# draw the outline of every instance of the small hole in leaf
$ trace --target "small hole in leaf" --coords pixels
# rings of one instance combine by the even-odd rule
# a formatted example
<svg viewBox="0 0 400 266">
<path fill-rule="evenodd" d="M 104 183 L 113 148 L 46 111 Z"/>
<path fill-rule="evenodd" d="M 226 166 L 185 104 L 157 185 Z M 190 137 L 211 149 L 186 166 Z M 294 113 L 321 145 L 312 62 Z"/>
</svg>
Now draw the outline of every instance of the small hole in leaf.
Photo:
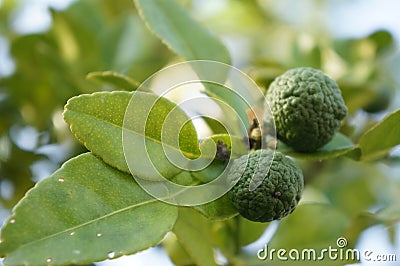
<svg viewBox="0 0 400 266">
<path fill-rule="evenodd" d="M 51 258 L 47 258 L 46 261 L 46 263 L 50 263 L 54 260 Z"/>
<path fill-rule="evenodd" d="M 9 222 L 12 224 L 13 224 L 17 221 L 15 219 L 11 219 Z"/>
<path fill-rule="evenodd" d="M 59 177 L 58 182 L 64 182 L 65 181 L 64 178 L 60 178 Z"/>
<path fill-rule="evenodd" d="M 101 237 L 102 235 L 102 233 L 97 233 L 96 235 L 97 237 Z"/>
<path fill-rule="evenodd" d="M 108 258 L 110 259 L 114 258 L 115 254 L 115 252 L 109 252 L 107 255 Z"/>
<path fill-rule="evenodd" d="M 75 235 L 75 232 L 71 232 L 70 235 L 71 236 Z"/>
</svg>

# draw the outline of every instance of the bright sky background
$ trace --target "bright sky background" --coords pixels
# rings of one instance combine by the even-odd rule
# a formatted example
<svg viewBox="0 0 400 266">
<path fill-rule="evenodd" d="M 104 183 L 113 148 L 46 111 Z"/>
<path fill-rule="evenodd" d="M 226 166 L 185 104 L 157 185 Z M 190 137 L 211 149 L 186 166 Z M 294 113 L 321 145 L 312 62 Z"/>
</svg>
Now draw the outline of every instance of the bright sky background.
<svg viewBox="0 0 400 266">
<path fill-rule="evenodd" d="M 336 36 L 341 37 L 362 37 L 375 30 L 383 28 L 392 31 L 395 35 L 398 41 L 400 40 L 400 18 L 399 14 L 400 8 L 400 1 L 396 0 L 339 0 L 327 1 L 326 5 L 320 7 L 319 12 L 315 12 L 313 5 L 319 0 L 304 0 L 300 1 L 292 0 L 280 0 L 275 3 L 276 12 L 280 14 L 286 20 L 300 26 L 309 25 L 317 20 L 325 23 L 322 27 L 327 26 L 330 31 Z"/>
</svg>

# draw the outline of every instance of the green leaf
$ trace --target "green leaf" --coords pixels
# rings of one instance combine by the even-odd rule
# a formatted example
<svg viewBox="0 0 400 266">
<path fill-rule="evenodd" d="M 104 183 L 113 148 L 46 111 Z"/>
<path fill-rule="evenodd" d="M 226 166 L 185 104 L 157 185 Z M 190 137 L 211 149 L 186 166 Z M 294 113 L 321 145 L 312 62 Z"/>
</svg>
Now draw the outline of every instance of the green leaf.
<svg viewBox="0 0 400 266">
<path fill-rule="evenodd" d="M 154 101 L 158 96 L 149 93 L 139 92 L 120 92 L 101 92 L 88 95 L 81 95 L 70 99 L 65 107 L 64 118 L 77 138 L 91 151 L 96 155 L 100 157 L 108 164 L 122 171 L 129 172 L 124 156 L 122 142 L 122 128 L 125 112 L 129 102 L 134 93 L 141 100 L 145 103 Z M 153 158 L 159 159 L 157 165 L 161 173 L 168 173 L 168 176 L 174 176 L 181 171 L 169 162 L 162 151 L 161 138 L 161 134 L 163 127 L 163 122 L 168 114 L 176 105 L 164 98 L 160 98 L 154 106 L 150 114 L 146 113 L 138 106 L 131 115 L 134 116 L 148 116 L 146 127 L 146 140 Z M 188 118 L 180 109 L 177 113 L 175 121 L 179 125 L 184 125 L 179 135 L 179 147 L 170 147 L 179 150 L 179 148 L 189 157 L 196 157 L 198 153 L 198 143 L 196 130 L 191 122 L 185 123 Z M 174 143 L 174 136 L 164 136 L 163 141 Z"/>
<path fill-rule="evenodd" d="M 321 167 L 318 174 L 314 174 L 313 179 L 310 181 L 311 185 L 323 193 L 328 201 L 334 206 L 340 209 L 344 213 L 351 216 L 364 210 L 372 208 L 378 200 L 375 192 L 385 188 L 390 181 L 386 178 L 384 173 L 378 168 L 373 165 L 365 163 L 357 162 L 350 160 L 333 160 L 335 161 L 325 162 Z M 379 175 L 381 185 L 375 185 L 371 186 L 377 178 Z"/>
<path fill-rule="evenodd" d="M 11 265 L 80 264 L 103 260 L 137 252 L 158 244 L 173 227 L 178 215 L 177 208 L 152 198 L 137 185 L 131 176 L 112 168 L 90 153 L 86 153 L 70 160 L 51 176 L 37 184 L 15 208 L 12 215 L 8 220 L 1 233 L 0 254 L 6 256 L 5 265 Z"/>
<path fill-rule="evenodd" d="M 389 224 L 393 224 L 400 221 L 400 206 L 396 203 L 393 205 L 391 205 L 387 207 L 380 210 L 376 213 L 376 217 L 380 220 L 384 222 Z"/>
<path fill-rule="evenodd" d="M 323 257 L 317 259 L 321 254 L 322 250 L 330 247 L 338 249 L 337 240 L 344 236 L 349 222 L 348 218 L 330 204 L 309 203 L 308 204 L 302 204 L 298 206 L 294 213 L 283 219 L 280 224 L 274 236 L 267 246 L 269 251 L 272 249 L 278 250 L 282 248 L 286 250 L 285 256 L 289 258 L 288 252 L 293 249 L 297 249 L 300 253 L 300 259 L 304 250 L 315 249 L 315 259 L 306 260 L 308 265 L 342 265 L 355 262 L 351 258 L 347 261 L 344 256 L 343 260 L 339 259 L 334 260 L 329 257 L 328 253 L 324 253 Z M 276 253 L 273 255 L 274 265 L 304 265 L 304 260 L 279 260 Z M 353 248 L 352 245 L 347 245 L 342 251 Z M 267 257 L 265 262 L 271 261 L 272 257 Z"/>
<path fill-rule="evenodd" d="M 238 251 L 237 238 L 237 229 L 236 225 L 234 221 L 238 217 L 234 217 L 236 218 L 223 221 L 217 221 L 212 224 L 212 240 L 215 246 L 219 248 L 225 257 L 230 260 L 235 257 Z"/>
<path fill-rule="evenodd" d="M 357 215 L 357 216 L 353 218 L 349 226 L 346 231 L 345 235 L 347 240 L 352 244 L 356 243 L 361 233 L 367 228 L 380 223 L 382 222 L 377 218 L 375 214 L 368 212 L 362 212 Z"/>
<path fill-rule="evenodd" d="M 269 223 L 265 223 L 255 222 L 248 220 L 240 216 L 239 217 L 239 237 L 238 241 L 240 246 L 244 246 L 252 243 L 261 237 L 261 236 L 265 230 L 269 225 Z"/>
<path fill-rule="evenodd" d="M 378 56 L 385 52 L 388 52 L 389 49 L 393 47 L 394 41 L 394 39 L 392 35 L 389 31 L 383 30 L 378 30 L 373 33 L 367 37 L 369 40 L 373 41 L 376 47 L 376 52 Z"/>
<path fill-rule="evenodd" d="M 225 63 L 230 64 L 230 56 L 225 46 L 205 28 L 191 17 L 186 9 L 175 0 L 135 0 L 135 3 L 143 20 L 146 22 L 148 27 L 170 48 L 179 55 L 188 60 L 213 60 Z"/>
<path fill-rule="evenodd" d="M 248 91 L 240 91 L 232 90 L 225 88 L 220 85 L 215 84 L 205 83 L 204 86 L 204 93 L 208 96 L 219 100 L 225 103 L 229 106 L 233 108 L 237 114 L 241 123 L 242 121 L 247 129 L 250 125 L 247 111 L 254 106 L 249 106 L 250 103 L 245 101 L 246 100 L 251 102 L 254 104 L 253 100 L 249 101 L 253 96 L 248 95 L 252 88 L 248 87 Z M 221 69 L 212 70 L 214 69 L 204 69 L 204 67 L 196 69 L 200 76 L 206 79 L 212 76 L 213 74 L 218 76 L 215 78 L 219 80 L 223 83 L 226 77 Z M 221 117 L 220 121 L 224 124 L 225 123 L 237 123 L 235 116 L 229 116 Z M 228 114 L 232 113 L 229 108 L 224 105 L 220 104 L 216 101 L 219 106 L 224 114 Z M 235 82 L 240 82 L 236 80 Z M 246 85 L 241 85 L 245 87 Z"/>
<path fill-rule="evenodd" d="M 276 233 L 269 244 L 270 248 L 279 248 L 283 247 L 296 248 L 322 248 L 327 247 L 331 244 L 335 244 L 336 239 L 342 235 L 348 224 L 348 218 L 330 204 L 309 203 L 309 204 L 300 204 L 293 213 L 282 220 Z M 311 242 L 313 246 L 309 246 Z M 322 212 L 324 215 L 320 216 Z M 333 224 L 332 221 L 336 221 Z"/>
<path fill-rule="evenodd" d="M 210 229 L 211 225 L 209 221 L 205 218 L 190 208 L 185 207 L 181 207 L 179 210 L 179 216 L 174 227 L 173 231 L 177 237 L 178 241 L 182 244 L 188 254 L 196 261 L 196 265 L 202 266 L 203 265 L 207 266 L 216 265 L 213 252 L 211 238 L 211 233 Z"/>
<path fill-rule="evenodd" d="M 361 151 L 361 160 L 374 160 L 384 156 L 395 146 L 400 144 L 400 109 L 385 117 L 381 122 L 377 124 L 362 135 L 360 139 L 359 144 Z"/>
<path fill-rule="evenodd" d="M 140 83 L 136 81 L 127 76 L 111 71 L 101 71 L 99 72 L 92 72 L 90 73 L 85 77 L 89 80 L 91 80 L 109 84 L 113 86 L 117 89 L 135 90 L 139 87 Z"/>
<path fill-rule="evenodd" d="M 133 94 L 128 92 L 100 92 L 102 93 L 86 94 L 71 98 L 66 104 L 63 115 L 65 120 L 70 126 L 72 133 L 91 151 L 96 155 L 100 157 L 107 163 L 122 171 L 129 172 L 128 166 L 126 164 L 122 146 L 122 126 L 126 108 Z"/>
<path fill-rule="evenodd" d="M 387 226 L 387 228 L 391 228 L 395 224 L 400 221 L 400 208 L 397 203 L 396 205 L 391 205 L 384 208 L 374 213 L 364 211 L 359 213 L 352 221 L 346 232 L 346 236 L 350 243 L 355 244 L 359 236 L 363 231 L 369 227 L 379 224 L 383 224 Z"/>
<path fill-rule="evenodd" d="M 196 264 L 194 260 L 187 252 L 180 242 L 179 242 L 174 234 L 169 234 L 162 244 L 169 257 L 174 264 L 175 265 L 180 266 L 190 265 L 194 265 Z"/>
<path fill-rule="evenodd" d="M 217 221 L 213 223 L 213 241 L 223 253 L 230 261 L 234 261 L 240 252 L 240 248 L 253 242 L 257 240 L 262 234 L 265 230 L 269 223 L 265 223 L 253 222 L 246 219 L 239 215 L 232 219 L 221 221 Z"/>
<path fill-rule="evenodd" d="M 226 128 L 218 121 L 212 118 L 208 117 L 203 117 L 203 119 L 204 121 L 213 133 L 214 134 L 226 134 L 227 132 Z"/>
<path fill-rule="evenodd" d="M 142 18 L 148 26 L 169 48 L 182 57 L 187 60 L 212 60 L 224 63 L 229 65 L 231 62 L 230 55 L 223 43 L 190 16 L 187 10 L 175 0 L 135 0 L 136 5 Z M 246 111 L 249 107 L 243 99 L 234 92 L 219 85 L 224 83 L 230 71 L 228 66 L 217 66 L 193 64 L 192 66 L 202 80 L 207 80 L 218 81 L 219 84 L 213 83 L 203 83 L 207 94 L 223 101 L 235 109 L 241 119 L 248 127 Z M 239 79 L 234 81 L 238 83 Z"/>
<path fill-rule="evenodd" d="M 225 195 L 218 199 L 213 201 L 206 204 L 193 207 L 195 209 L 205 216 L 206 217 L 211 220 L 225 220 L 233 217 L 237 215 L 239 213 L 231 203 L 227 194 L 225 194 Z"/>
<path fill-rule="evenodd" d="M 285 154 L 299 159 L 310 160 L 323 160 L 330 159 L 346 155 L 350 156 L 356 159 L 359 155 L 358 147 L 349 139 L 341 133 L 336 133 L 330 142 L 329 142 L 324 146 L 315 152 L 311 153 L 303 153 L 297 152 L 292 149 L 286 145 L 282 142 L 279 141 L 278 150 Z"/>
<path fill-rule="evenodd" d="M 229 53 L 226 47 L 212 34 L 205 28 L 190 16 L 188 11 L 180 4 L 175 0 L 163 1 L 165 0 L 135 0 L 135 3 L 143 20 L 147 23 L 147 25 L 169 48 L 182 57 L 187 60 L 212 60 L 224 63 L 229 65 L 231 62 Z M 223 88 L 219 85 L 204 82 L 205 89 L 208 94 L 220 99 L 232 106 L 238 113 L 242 121 L 247 121 L 245 110 L 248 108 L 242 100 L 242 99 L 228 89 Z M 218 81 L 218 83 L 223 84 L 228 74 L 227 70 L 220 66 L 215 69 L 212 67 L 204 67 L 204 65 L 194 64 L 192 66 L 201 79 L 208 80 Z"/>
</svg>

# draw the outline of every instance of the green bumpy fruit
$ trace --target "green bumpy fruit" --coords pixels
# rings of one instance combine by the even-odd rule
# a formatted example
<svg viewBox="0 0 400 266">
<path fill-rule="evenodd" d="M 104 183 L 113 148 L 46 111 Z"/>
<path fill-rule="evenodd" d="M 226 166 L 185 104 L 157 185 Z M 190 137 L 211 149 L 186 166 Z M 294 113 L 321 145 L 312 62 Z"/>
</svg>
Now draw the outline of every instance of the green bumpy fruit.
<svg viewBox="0 0 400 266">
<path fill-rule="evenodd" d="M 263 222 L 267 222 L 283 218 L 294 211 L 301 197 L 304 186 L 303 175 L 301 169 L 291 160 L 278 152 L 275 153 L 271 150 L 260 149 L 253 152 L 248 155 L 244 155 L 233 162 L 228 174 L 228 181 L 231 184 L 238 180 L 228 194 L 231 201 L 234 206 L 242 216 L 252 221 Z M 252 180 L 263 180 L 262 183 L 252 191 L 249 190 L 250 184 Z M 272 162 L 271 159 L 274 154 Z"/>
<path fill-rule="evenodd" d="M 342 119 L 347 115 L 347 109 L 338 86 L 336 82 L 321 71 L 307 67 L 302 67 L 289 70 L 274 80 L 271 84 L 267 92 L 266 97 L 275 121 L 276 131 L 278 138 L 294 149 L 301 152 L 313 152 L 330 141 L 335 133 L 340 127 Z"/>
</svg>

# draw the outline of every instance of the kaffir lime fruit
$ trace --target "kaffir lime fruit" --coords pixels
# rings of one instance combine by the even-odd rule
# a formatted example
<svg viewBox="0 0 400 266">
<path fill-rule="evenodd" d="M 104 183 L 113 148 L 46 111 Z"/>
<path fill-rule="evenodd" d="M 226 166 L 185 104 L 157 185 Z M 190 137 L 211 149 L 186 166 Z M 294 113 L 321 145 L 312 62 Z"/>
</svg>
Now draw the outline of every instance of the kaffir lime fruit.
<svg viewBox="0 0 400 266">
<path fill-rule="evenodd" d="M 304 186 L 303 175 L 301 169 L 290 159 L 286 157 L 281 153 L 270 150 L 261 149 L 253 152 L 248 155 L 244 155 L 233 162 L 228 174 L 228 182 L 232 183 L 238 180 L 234 186 L 229 192 L 229 198 L 234 206 L 242 216 L 252 221 L 267 222 L 283 218 L 294 211 L 301 197 Z M 264 180 L 254 190 L 250 191 L 250 186 L 251 182 L 256 180 Z M 271 163 L 271 156 L 274 156 Z"/>
<path fill-rule="evenodd" d="M 338 86 L 336 82 L 321 71 L 307 67 L 302 67 L 289 70 L 274 80 L 269 87 L 266 96 L 268 103 L 275 121 L 277 137 L 295 150 L 302 152 L 313 152 L 327 143 L 331 140 L 335 133 L 341 127 L 341 122 L 347 114 L 347 109 Z"/>
</svg>

